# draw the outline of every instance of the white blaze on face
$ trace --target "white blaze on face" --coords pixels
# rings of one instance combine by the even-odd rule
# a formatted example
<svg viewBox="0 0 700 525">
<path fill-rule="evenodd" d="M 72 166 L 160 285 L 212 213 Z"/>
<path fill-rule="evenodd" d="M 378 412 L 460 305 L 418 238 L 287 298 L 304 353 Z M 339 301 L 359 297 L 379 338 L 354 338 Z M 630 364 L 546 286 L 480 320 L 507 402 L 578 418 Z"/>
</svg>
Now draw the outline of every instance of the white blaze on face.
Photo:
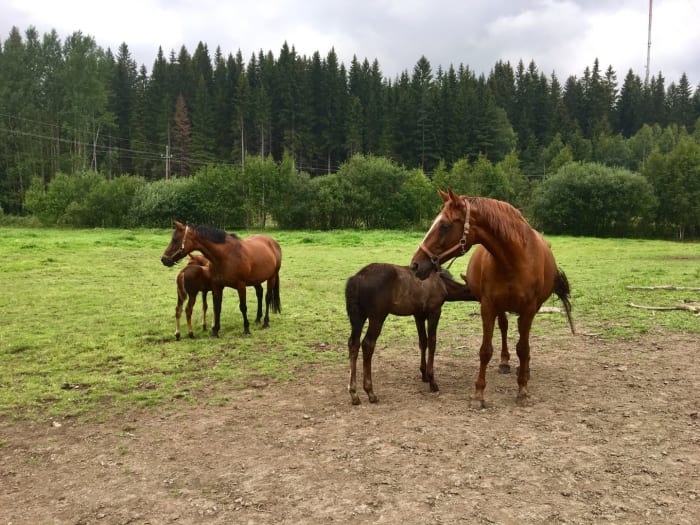
<svg viewBox="0 0 700 525">
<path fill-rule="evenodd" d="M 434 220 L 431 226 L 425 236 L 422 242 L 423 243 L 424 243 L 429 235 L 436 226 L 436 225 L 440 223 L 442 219 L 442 213 L 439 213 Z"/>
</svg>

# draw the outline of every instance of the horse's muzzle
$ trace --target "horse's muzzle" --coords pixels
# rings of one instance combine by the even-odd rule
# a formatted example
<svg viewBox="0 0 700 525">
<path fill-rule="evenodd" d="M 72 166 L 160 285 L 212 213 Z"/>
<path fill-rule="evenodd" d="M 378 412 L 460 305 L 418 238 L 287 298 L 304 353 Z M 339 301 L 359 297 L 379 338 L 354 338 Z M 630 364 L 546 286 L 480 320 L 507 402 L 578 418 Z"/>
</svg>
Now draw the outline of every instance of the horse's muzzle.
<svg viewBox="0 0 700 525">
<path fill-rule="evenodd" d="M 175 261 L 171 258 L 166 256 L 162 256 L 161 259 L 162 264 L 167 267 L 172 267 L 175 263 Z"/>
</svg>

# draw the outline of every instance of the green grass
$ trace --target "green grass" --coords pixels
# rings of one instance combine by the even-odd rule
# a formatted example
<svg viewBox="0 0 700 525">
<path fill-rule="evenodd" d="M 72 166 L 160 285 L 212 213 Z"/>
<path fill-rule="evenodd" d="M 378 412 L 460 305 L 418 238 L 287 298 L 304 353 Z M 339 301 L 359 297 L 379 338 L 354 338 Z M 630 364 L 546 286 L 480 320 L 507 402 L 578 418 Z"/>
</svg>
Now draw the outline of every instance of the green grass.
<svg viewBox="0 0 700 525">
<path fill-rule="evenodd" d="M 198 339 L 174 341 L 175 276 L 183 264 L 167 269 L 158 260 L 170 239 L 171 230 L 77 230 L 0 228 L 2 267 L 0 274 L 0 418 L 93 417 L 138 407 L 176 407 L 183 403 L 226 404 L 229 393 L 252 382 L 291 381 L 319 362 L 332 361 L 345 368 L 348 331 L 343 292 L 346 279 L 372 260 L 407 264 L 424 232 L 367 231 L 311 232 L 272 232 L 284 249 L 281 286 L 282 314 L 271 316 L 271 329 L 262 331 L 253 324 L 251 337 L 242 337 L 242 323 L 235 291 L 225 289 L 220 339 L 211 339 L 197 327 Z M 613 338 L 633 338 L 654 329 L 700 333 L 700 318 L 686 311 L 654 312 L 629 308 L 626 303 L 674 305 L 686 299 L 698 301 L 698 292 L 667 291 L 647 292 L 625 290 L 626 285 L 659 285 L 700 286 L 700 245 L 653 241 L 549 237 L 559 265 L 567 274 L 573 291 L 574 317 L 578 331 Z M 447 303 L 440 328 L 479 334 L 481 330 L 477 304 Z M 383 343 L 401 338 L 416 340 L 411 318 L 389 318 L 382 335 Z M 561 316 L 539 316 L 533 328 L 534 334 L 565 333 L 568 327 Z M 456 275 L 464 271 L 467 257 L 456 261 L 451 271 Z M 249 312 L 256 307 L 252 288 L 248 296 Z M 199 299 L 192 320 L 199 324 L 201 303 Z M 457 350 L 471 355 L 475 349 Z M 548 304 L 558 305 L 555 297 Z"/>
</svg>

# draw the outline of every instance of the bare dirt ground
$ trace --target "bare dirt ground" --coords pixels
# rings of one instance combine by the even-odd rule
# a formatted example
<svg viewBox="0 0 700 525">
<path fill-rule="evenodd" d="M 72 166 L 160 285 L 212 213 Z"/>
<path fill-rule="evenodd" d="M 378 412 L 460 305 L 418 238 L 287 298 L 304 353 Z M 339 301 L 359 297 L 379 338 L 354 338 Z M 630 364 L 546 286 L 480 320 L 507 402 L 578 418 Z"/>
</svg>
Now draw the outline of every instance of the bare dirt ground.
<svg viewBox="0 0 700 525">
<path fill-rule="evenodd" d="M 285 385 L 256 382 L 248 389 L 231 393 L 229 404 L 132 413 L 95 424 L 69 420 L 38 423 L 0 421 L 0 524 L 158 524 L 335 523 L 448 524 L 570 523 L 691 524 L 700 520 L 700 339 L 697 334 L 649 334 L 635 341 L 608 341 L 591 337 L 562 334 L 533 338 L 529 406 L 517 406 L 515 375 L 499 375 L 495 358 L 487 375 L 486 410 L 470 410 L 468 401 L 477 371 L 479 337 L 441 333 L 435 372 L 441 391 L 432 395 L 418 373 L 418 351 L 408 342 L 400 349 L 393 340 L 380 340 L 374 364 L 374 381 L 379 403 L 350 406 L 346 365 L 325 365 L 302 373 L 303 379 Z"/>
</svg>

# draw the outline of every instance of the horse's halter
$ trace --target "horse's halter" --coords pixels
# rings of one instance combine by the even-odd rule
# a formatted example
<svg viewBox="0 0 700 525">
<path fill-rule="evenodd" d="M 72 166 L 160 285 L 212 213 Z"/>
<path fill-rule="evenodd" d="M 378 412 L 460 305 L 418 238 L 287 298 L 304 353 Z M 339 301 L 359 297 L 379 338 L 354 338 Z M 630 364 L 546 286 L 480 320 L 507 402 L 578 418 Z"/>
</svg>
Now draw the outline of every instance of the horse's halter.
<svg viewBox="0 0 700 525">
<path fill-rule="evenodd" d="M 171 257 L 173 258 L 181 254 L 184 256 L 185 254 L 185 246 L 187 235 L 189 230 L 189 226 L 187 225 L 186 225 L 184 234 L 182 240 L 180 249 Z"/>
<path fill-rule="evenodd" d="M 469 233 L 470 223 L 470 205 L 468 199 L 464 197 L 464 201 L 466 206 L 466 211 L 463 235 L 457 243 L 450 248 L 438 254 L 433 254 L 425 245 L 422 240 L 418 247 L 429 257 L 432 264 L 439 272 L 440 268 L 440 259 L 448 255 L 448 257 L 444 260 L 453 259 L 462 256 L 467 252 L 467 238 Z M 451 255 L 459 249 L 459 254 Z"/>
</svg>

